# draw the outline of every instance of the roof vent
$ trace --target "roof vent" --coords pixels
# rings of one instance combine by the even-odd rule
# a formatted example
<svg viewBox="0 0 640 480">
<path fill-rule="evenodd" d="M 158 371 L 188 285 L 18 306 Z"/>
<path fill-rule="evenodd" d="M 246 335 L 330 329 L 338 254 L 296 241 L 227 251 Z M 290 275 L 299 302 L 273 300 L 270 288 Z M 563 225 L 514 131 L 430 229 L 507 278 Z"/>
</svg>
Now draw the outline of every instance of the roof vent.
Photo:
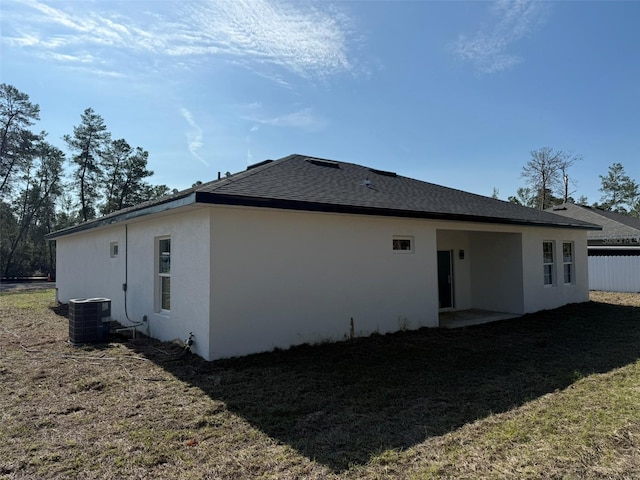
<svg viewBox="0 0 640 480">
<path fill-rule="evenodd" d="M 397 175 L 395 172 L 379 170 L 371 168 L 368 168 L 369 171 L 378 175 L 392 177 L 397 177 Z"/>
<path fill-rule="evenodd" d="M 306 161 L 315 165 L 320 166 L 332 168 L 340 168 L 339 162 L 334 161 L 315 158 L 307 158 Z"/>
<path fill-rule="evenodd" d="M 265 165 L 273 162 L 273 160 L 268 159 L 263 161 L 247 166 L 246 171 Z"/>
</svg>

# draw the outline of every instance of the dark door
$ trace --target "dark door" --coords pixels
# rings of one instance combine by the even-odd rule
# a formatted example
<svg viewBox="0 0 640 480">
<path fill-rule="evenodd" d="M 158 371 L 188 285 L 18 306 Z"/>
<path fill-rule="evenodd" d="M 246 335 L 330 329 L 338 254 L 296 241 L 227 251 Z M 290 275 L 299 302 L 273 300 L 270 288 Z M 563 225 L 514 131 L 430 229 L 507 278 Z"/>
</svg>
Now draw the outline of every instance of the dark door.
<svg viewBox="0 0 640 480">
<path fill-rule="evenodd" d="M 449 308 L 453 306 L 453 289 L 452 266 L 452 251 L 438 251 L 438 281 L 439 303 L 439 308 Z"/>
</svg>

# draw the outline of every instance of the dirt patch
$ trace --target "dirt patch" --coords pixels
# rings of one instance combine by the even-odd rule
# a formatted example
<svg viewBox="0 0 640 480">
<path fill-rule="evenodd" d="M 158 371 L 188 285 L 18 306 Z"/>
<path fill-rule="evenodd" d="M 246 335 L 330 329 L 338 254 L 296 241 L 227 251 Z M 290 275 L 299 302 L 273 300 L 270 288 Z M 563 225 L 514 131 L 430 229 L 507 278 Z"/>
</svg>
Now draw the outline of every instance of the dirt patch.
<svg viewBox="0 0 640 480">
<path fill-rule="evenodd" d="M 640 293 L 628 293 L 614 292 L 592 291 L 590 294 L 590 300 L 594 302 L 599 302 L 614 305 L 619 305 L 635 307 L 640 307 Z"/>
</svg>

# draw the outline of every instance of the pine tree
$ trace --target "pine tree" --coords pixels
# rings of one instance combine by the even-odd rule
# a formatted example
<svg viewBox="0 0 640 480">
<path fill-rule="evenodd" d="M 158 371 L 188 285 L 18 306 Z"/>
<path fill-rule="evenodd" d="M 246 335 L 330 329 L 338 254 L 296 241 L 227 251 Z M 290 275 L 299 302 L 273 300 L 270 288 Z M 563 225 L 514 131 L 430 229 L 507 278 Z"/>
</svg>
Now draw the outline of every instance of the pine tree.
<svg viewBox="0 0 640 480">
<path fill-rule="evenodd" d="M 77 187 L 80 203 L 80 221 L 87 221 L 96 217 L 96 208 L 100 198 L 100 186 L 103 176 L 102 158 L 110 141 L 110 134 L 101 116 L 95 113 L 92 108 L 88 108 L 82 113 L 80 125 L 73 128 L 73 136 L 65 135 L 64 139 L 73 154 L 71 161 L 76 166 L 72 176 L 77 183 Z"/>
<path fill-rule="evenodd" d="M 61 193 L 61 178 L 63 170 L 64 153 L 44 140 L 46 135 L 43 131 L 34 147 L 34 157 L 27 167 L 18 183 L 20 190 L 15 200 L 13 211 L 13 217 L 15 223 L 3 260 L 3 275 L 31 274 L 35 270 L 46 270 L 52 255 L 47 255 L 48 246 L 44 236 L 47 232 L 46 225 L 54 214 L 56 197 Z"/>
<path fill-rule="evenodd" d="M 13 183 L 27 166 L 32 153 L 31 146 L 37 137 L 27 128 L 34 124 L 39 118 L 39 106 L 30 102 L 28 95 L 21 92 L 11 85 L 3 83 L 0 86 L 0 198 L 5 198 L 9 192 Z"/>
<path fill-rule="evenodd" d="M 150 185 L 144 180 L 153 175 L 153 171 L 147 170 L 148 152 L 139 147 L 133 150 L 123 138 L 112 142 L 104 157 L 103 163 L 106 182 L 104 186 L 104 194 L 105 200 L 100 210 L 104 214 L 129 207 L 150 199 Z"/>
<path fill-rule="evenodd" d="M 640 187 L 636 181 L 632 179 L 625 173 L 623 165 L 619 163 L 614 163 L 609 168 L 606 176 L 599 175 L 602 187 L 598 190 L 603 193 L 601 200 L 600 208 L 622 213 L 626 213 L 635 209 L 640 199 Z"/>
</svg>

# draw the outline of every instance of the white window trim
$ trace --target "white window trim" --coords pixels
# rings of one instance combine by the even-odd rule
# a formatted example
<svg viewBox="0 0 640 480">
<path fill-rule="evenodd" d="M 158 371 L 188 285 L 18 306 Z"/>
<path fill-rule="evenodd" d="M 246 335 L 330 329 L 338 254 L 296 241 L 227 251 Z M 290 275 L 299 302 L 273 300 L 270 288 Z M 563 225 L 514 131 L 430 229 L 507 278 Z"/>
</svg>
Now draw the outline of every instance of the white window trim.
<svg viewBox="0 0 640 480">
<path fill-rule="evenodd" d="M 413 254 L 415 250 L 415 241 L 414 236 L 404 236 L 394 235 L 392 238 L 392 250 L 394 254 Z M 395 249 L 393 244 L 394 244 L 396 240 L 408 240 L 410 244 L 410 248 L 405 250 L 401 249 Z"/>
<path fill-rule="evenodd" d="M 543 243 L 542 254 L 543 252 L 543 286 L 546 288 L 550 288 L 556 286 L 556 267 L 555 269 L 556 254 L 555 241 L 549 240 L 544 240 Z M 544 253 L 544 245 L 548 243 L 551 244 L 552 254 L 552 261 L 549 263 L 545 262 Z M 546 283 L 546 271 L 545 267 L 551 265 L 551 283 Z"/>
<path fill-rule="evenodd" d="M 162 278 L 171 278 L 171 269 L 169 273 L 160 273 L 160 244 L 162 240 L 170 240 L 170 248 L 171 249 L 171 236 L 162 236 L 160 237 L 156 237 L 155 242 L 155 279 L 156 277 L 155 285 L 155 298 L 156 312 L 165 315 L 169 315 L 172 310 L 162 308 Z M 171 287 L 169 290 L 169 298 L 171 298 Z M 170 250 L 170 258 L 172 254 L 171 250 Z"/>
<path fill-rule="evenodd" d="M 562 241 L 562 263 L 563 267 L 562 269 L 563 281 L 564 285 L 575 285 L 575 247 L 573 241 Z M 571 262 L 565 262 L 564 257 L 564 248 L 565 244 L 570 245 L 571 249 Z M 565 265 L 570 265 L 571 278 L 569 282 L 566 281 L 565 276 Z"/>
</svg>

